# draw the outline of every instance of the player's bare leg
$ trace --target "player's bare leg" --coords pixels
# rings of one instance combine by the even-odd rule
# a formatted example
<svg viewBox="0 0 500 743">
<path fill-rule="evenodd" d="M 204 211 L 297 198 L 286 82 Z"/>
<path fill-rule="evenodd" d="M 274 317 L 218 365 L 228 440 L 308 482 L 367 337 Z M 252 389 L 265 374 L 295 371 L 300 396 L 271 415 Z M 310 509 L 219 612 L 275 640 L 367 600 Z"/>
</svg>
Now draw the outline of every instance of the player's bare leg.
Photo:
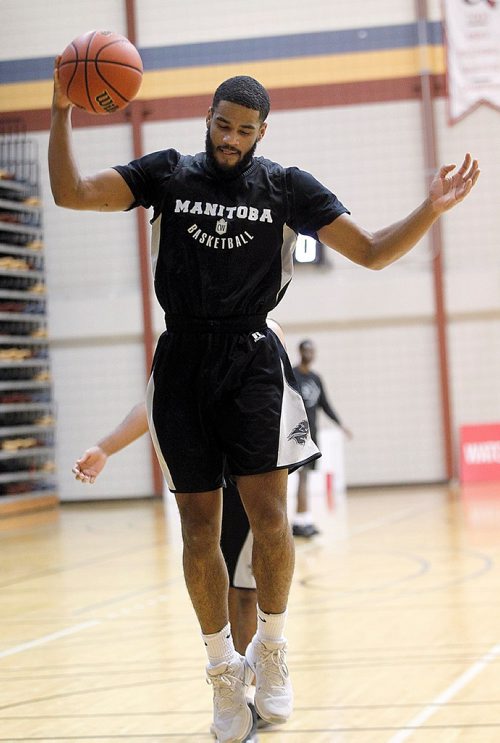
<svg viewBox="0 0 500 743">
<path fill-rule="evenodd" d="M 253 589 L 246 589 L 230 587 L 228 596 L 229 604 L 229 615 L 235 648 L 239 653 L 244 655 L 247 646 L 255 634 L 256 628 L 256 591 Z"/>
<path fill-rule="evenodd" d="M 266 613 L 279 614 L 286 610 L 294 566 L 294 547 L 287 515 L 287 484 L 288 474 L 286 470 L 279 470 L 268 473 L 238 478 L 238 487 L 250 524 L 254 539 L 252 567 L 257 587 L 257 596 L 260 609 Z"/>
<path fill-rule="evenodd" d="M 218 490 L 204 493 L 188 494 L 175 494 L 180 515 L 183 541 L 183 566 L 186 585 L 203 633 L 208 634 L 215 633 L 228 623 L 227 593 L 229 584 L 227 571 L 220 547 L 220 539 L 222 504 L 222 492 Z"/>
<path fill-rule="evenodd" d="M 244 740 L 252 729 L 253 719 L 246 698 L 246 691 L 251 675 L 243 657 L 235 651 L 228 621 L 228 593 L 229 583 L 227 570 L 220 547 L 222 496 L 221 490 L 203 493 L 189 494 L 176 494 L 181 520 L 184 547 L 183 554 L 184 575 L 189 594 L 201 627 L 208 655 L 207 680 L 212 684 L 214 693 L 214 728 L 219 742 Z"/>
<path fill-rule="evenodd" d="M 286 663 L 286 642 L 284 631 L 288 598 L 294 567 L 294 546 L 287 515 L 287 470 L 281 470 L 258 475 L 239 477 L 238 488 L 249 519 L 254 538 L 253 553 L 253 570 L 257 588 L 258 603 L 257 616 L 257 632 L 246 651 L 247 662 L 256 675 L 255 707 L 259 715 L 268 722 L 277 723 L 286 721 L 291 713 L 293 705 L 293 694 Z"/>
</svg>

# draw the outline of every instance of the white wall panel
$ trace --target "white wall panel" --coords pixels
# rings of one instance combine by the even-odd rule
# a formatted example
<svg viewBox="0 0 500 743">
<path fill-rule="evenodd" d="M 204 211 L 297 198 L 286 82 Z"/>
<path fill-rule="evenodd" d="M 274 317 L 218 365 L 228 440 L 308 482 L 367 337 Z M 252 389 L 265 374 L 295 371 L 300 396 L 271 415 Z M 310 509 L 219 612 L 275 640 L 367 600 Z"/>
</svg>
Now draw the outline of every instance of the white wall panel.
<svg viewBox="0 0 500 743">
<path fill-rule="evenodd" d="M 486 273 L 499 268 L 498 236 L 500 232 L 500 222 L 498 174 L 500 167 L 500 122 L 499 113 L 487 106 L 482 106 L 453 126 L 448 126 L 445 100 L 439 100 L 435 107 L 439 141 L 440 159 L 444 162 L 460 164 L 465 153 L 469 152 L 480 161 L 481 173 L 477 188 L 457 210 L 444 217 L 443 228 L 447 247 L 446 254 L 446 264 L 449 271 L 468 270 L 472 267 L 481 267 Z M 500 306 L 500 293 L 497 301 Z"/>
<path fill-rule="evenodd" d="M 443 9 L 442 0 L 428 0 L 427 5 L 427 9 L 429 20 L 433 21 L 437 21 L 442 20 L 443 16 Z"/>
<path fill-rule="evenodd" d="M 42 57 L 59 55 L 71 40 L 87 31 L 95 29 L 107 29 L 126 35 L 126 24 L 125 3 L 120 0 L 87 0 L 83 1 L 69 0 L 51 0 L 50 4 L 36 0 L 2 0 L 0 4 L 1 22 L 1 32 L 0 59 L 17 59 Z"/>
<path fill-rule="evenodd" d="M 152 489 L 147 436 L 133 444 L 125 451 L 111 457 L 104 471 L 92 486 L 75 481 L 71 471 L 74 461 L 89 447 L 118 424 L 125 416 L 133 405 L 144 397 L 144 380 L 142 344 L 110 342 L 97 345 L 77 344 L 53 347 L 51 351 L 57 418 L 57 464 L 60 495 L 63 500 L 75 500 L 87 498 L 117 498 L 151 495 Z"/>
<path fill-rule="evenodd" d="M 250 4 L 217 0 L 207 3 L 196 0 L 186 0 L 182 2 L 166 3 L 161 0 L 138 0 L 138 27 L 141 46 L 157 46 L 254 37 L 362 27 L 366 25 L 385 25 L 411 22 L 414 18 L 414 3 L 410 0 L 355 0 L 334 0 L 311 0 L 306 3 L 301 0 L 281 0 L 271 3 L 264 0 L 255 0 Z"/>
<path fill-rule="evenodd" d="M 456 428 L 465 424 L 500 422 L 500 312 L 496 318 L 474 318 L 452 322 L 450 326 L 450 356 L 452 372 L 452 391 Z"/>
<path fill-rule="evenodd" d="M 316 368 L 323 378 L 331 402 L 345 424 L 354 434 L 353 439 L 345 442 L 347 480 L 349 484 L 364 485 L 379 483 L 423 482 L 442 479 L 445 475 L 442 461 L 440 408 L 434 327 L 429 324 L 421 325 L 383 326 L 308 331 L 305 326 L 303 334 L 288 333 L 288 351 L 294 363 L 298 361 L 297 344 L 305 337 L 311 338 L 317 347 Z"/>
</svg>

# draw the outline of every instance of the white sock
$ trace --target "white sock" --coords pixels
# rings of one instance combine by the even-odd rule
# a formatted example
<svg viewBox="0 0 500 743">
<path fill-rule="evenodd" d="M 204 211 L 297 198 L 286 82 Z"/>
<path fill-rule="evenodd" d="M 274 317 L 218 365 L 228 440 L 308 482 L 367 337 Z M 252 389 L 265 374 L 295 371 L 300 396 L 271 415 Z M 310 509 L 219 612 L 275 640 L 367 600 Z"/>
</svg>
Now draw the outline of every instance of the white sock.
<svg viewBox="0 0 500 743">
<path fill-rule="evenodd" d="M 209 663 L 212 667 L 223 663 L 230 663 L 234 658 L 235 654 L 235 650 L 231 633 L 231 629 L 230 622 L 218 632 L 211 634 L 201 634 L 206 647 Z"/>
<path fill-rule="evenodd" d="M 257 638 L 265 643 L 266 640 L 276 642 L 285 641 L 284 630 L 287 614 L 287 609 L 285 612 L 278 614 L 270 614 L 264 613 L 257 605 Z"/>
<path fill-rule="evenodd" d="M 309 510 L 305 512 L 296 513 L 293 519 L 293 523 L 298 526 L 305 526 L 313 524 L 313 519 L 312 514 Z"/>
</svg>

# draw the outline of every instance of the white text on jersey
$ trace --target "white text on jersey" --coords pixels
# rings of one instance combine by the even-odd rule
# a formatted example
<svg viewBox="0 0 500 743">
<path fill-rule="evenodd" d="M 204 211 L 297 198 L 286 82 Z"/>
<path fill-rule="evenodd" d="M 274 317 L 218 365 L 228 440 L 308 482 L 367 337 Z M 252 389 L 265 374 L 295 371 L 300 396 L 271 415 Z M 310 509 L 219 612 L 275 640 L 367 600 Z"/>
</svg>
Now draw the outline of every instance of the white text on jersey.
<svg viewBox="0 0 500 743">
<path fill-rule="evenodd" d="M 273 221 L 270 209 L 264 209 L 260 210 L 256 208 L 243 205 L 235 206 L 228 206 L 205 202 L 195 201 L 176 199 L 175 213 L 203 214 L 209 216 L 223 217 L 227 219 L 231 219 L 235 218 L 244 220 L 273 223 Z"/>
</svg>

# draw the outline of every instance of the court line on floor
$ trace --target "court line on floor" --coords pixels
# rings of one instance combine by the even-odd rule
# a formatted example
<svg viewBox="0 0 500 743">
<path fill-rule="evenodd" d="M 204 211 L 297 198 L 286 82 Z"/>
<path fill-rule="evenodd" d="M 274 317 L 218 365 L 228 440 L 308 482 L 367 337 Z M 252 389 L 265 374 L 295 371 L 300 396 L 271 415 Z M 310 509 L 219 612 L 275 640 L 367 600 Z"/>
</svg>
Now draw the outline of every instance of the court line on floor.
<svg viewBox="0 0 500 743">
<path fill-rule="evenodd" d="M 163 602 L 168 601 L 168 594 L 163 593 L 144 601 L 133 603 L 111 612 L 104 615 L 102 619 L 93 619 L 70 626 L 66 628 L 20 644 L 2 651 L 0 649 L 0 660 L 7 657 L 44 645 L 50 642 L 55 641 L 104 624 L 104 623 L 115 620 L 134 613 L 146 610 Z"/>
<path fill-rule="evenodd" d="M 387 516 L 383 516 L 374 520 L 365 523 L 351 529 L 346 536 L 347 539 L 364 533 L 392 523 L 396 523 L 409 517 L 417 515 L 436 508 L 436 503 L 420 505 L 414 505 L 406 507 Z"/>
<path fill-rule="evenodd" d="M 94 627 L 100 624 L 101 620 L 89 620 L 89 621 L 77 624 L 58 631 L 12 647 L 2 651 L 0 651 L 0 659 L 20 653 L 33 648 L 38 647 L 53 641 Z"/>
<path fill-rule="evenodd" d="M 351 539 L 390 524 L 406 520 L 406 519 L 435 509 L 439 505 L 434 504 L 414 505 L 405 507 L 387 516 L 383 516 L 379 518 L 363 523 L 356 527 L 350 528 L 347 526 L 345 533 L 334 534 L 333 540 L 335 544 L 339 544 L 347 542 Z M 305 553 L 315 551 L 322 546 L 321 535 L 318 541 L 313 540 L 308 540 L 307 544 L 296 545 L 297 554 L 301 555 Z"/>
<path fill-rule="evenodd" d="M 395 735 L 391 737 L 388 743 L 403 743 L 425 723 L 435 712 L 439 710 L 475 678 L 491 663 L 497 659 L 500 655 L 500 644 L 496 644 L 476 662 L 462 674 L 449 686 L 442 692 L 418 714 L 413 718 Z"/>
<path fill-rule="evenodd" d="M 99 625 L 106 620 L 89 620 L 89 621 L 77 624 L 64 629 L 18 645 L 0 652 L 0 659 L 11 656 L 62 638 Z M 393 521 L 403 519 L 410 515 L 422 510 L 427 510 L 428 507 L 413 507 L 403 509 L 388 517 L 384 517 L 375 520 L 353 530 L 349 536 L 354 535 L 377 528 Z M 124 608 L 119 612 L 108 614 L 105 619 L 116 619 L 121 613 L 134 611 L 134 605 L 129 608 Z M 160 596 L 155 600 L 160 601 L 165 600 L 165 596 Z"/>
</svg>

